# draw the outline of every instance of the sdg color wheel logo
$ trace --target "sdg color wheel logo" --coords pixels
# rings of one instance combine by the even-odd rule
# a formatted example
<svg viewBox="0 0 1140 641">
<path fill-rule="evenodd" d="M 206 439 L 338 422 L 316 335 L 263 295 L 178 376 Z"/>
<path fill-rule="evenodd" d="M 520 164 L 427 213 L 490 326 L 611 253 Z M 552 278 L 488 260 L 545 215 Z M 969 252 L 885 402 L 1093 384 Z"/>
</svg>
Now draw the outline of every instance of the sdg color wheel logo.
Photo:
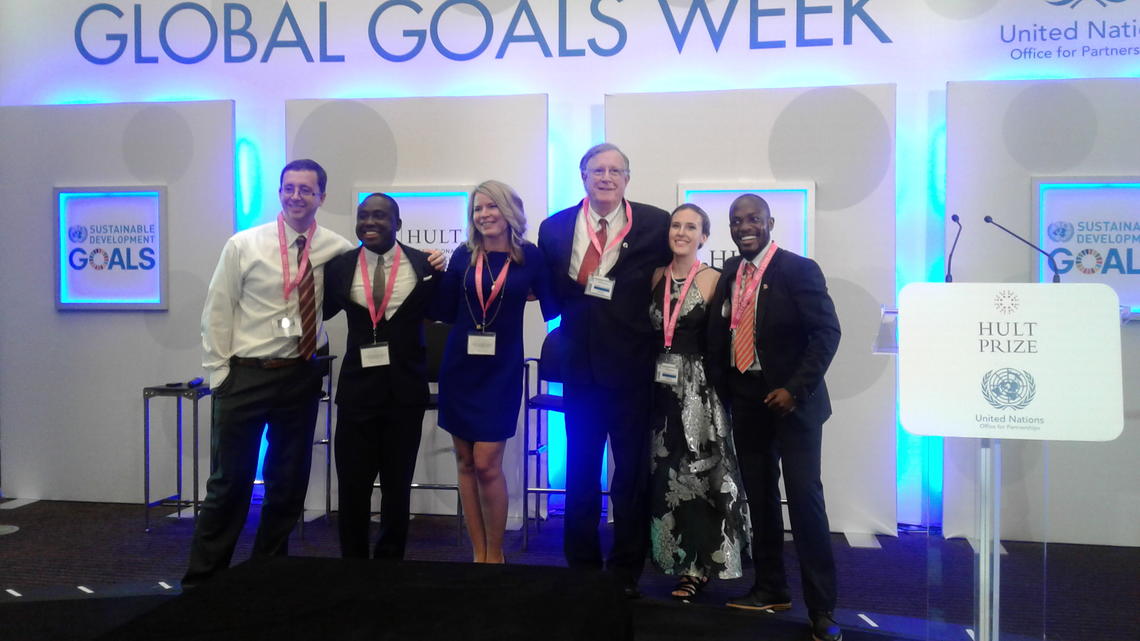
<svg viewBox="0 0 1140 641">
<path fill-rule="evenodd" d="M 1033 401 L 1036 391 L 1034 378 L 1027 371 L 1011 368 L 1002 368 L 988 371 L 983 377 L 981 383 L 981 391 L 983 396 L 990 405 L 997 409 L 1010 409 L 1019 410 L 1025 408 Z"/>
<path fill-rule="evenodd" d="M 1086 248 L 1077 254 L 1075 258 L 1075 263 L 1078 270 L 1083 274 L 1090 275 L 1100 272 L 1104 264 L 1104 258 L 1100 253 L 1091 248 Z"/>
</svg>

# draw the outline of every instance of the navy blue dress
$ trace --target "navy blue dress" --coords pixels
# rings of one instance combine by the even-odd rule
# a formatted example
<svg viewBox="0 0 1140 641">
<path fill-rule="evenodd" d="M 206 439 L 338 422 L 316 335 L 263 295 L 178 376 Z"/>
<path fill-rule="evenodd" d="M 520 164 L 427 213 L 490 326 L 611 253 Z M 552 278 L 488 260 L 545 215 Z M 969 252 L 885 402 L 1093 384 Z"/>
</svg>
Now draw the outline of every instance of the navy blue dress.
<svg viewBox="0 0 1140 641">
<path fill-rule="evenodd" d="M 540 300 L 544 317 L 548 320 L 557 314 L 550 289 L 548 272 L 540 250 L 534 244 L 524 244 L 524 264 L 511 264 L 504 287 L 488 309 L 486 331 L 496 333 L 495 356 L 467 355 L 468 334 L 484 321 L 475 289 L 475 266 L 471 264 L 471 251 L 463 244 L 453 252 L 438 295 L 438 319 L 452 324 L 441 367 L 439 385 L 439 425 L 453 435 L 468 441 L 494 442 L 506 440 L 515 435 L 523 385 L 523 317 L 528 295 L 533 292 Z M 483 281 L 484 297 L 488 297 L 493 282 L 509 255 L 505 252 L 490 252 L 484 266 Z"/>
</svg>

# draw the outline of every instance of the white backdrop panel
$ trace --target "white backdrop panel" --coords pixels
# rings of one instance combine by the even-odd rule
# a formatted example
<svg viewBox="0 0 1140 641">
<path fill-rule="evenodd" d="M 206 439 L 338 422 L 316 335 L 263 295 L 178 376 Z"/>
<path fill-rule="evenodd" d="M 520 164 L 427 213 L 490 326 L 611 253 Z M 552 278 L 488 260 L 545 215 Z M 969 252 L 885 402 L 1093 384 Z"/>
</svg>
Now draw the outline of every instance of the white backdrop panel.
<svg viewBox="0 0 1140 641">
<path fill-rule="evenodd" d="M 863 86 L 686 93 L 622 94 L 606 96 L 606 138 L 622 147 L 631 159 L 630 198 L 670 209 L 676 205 L 678 183 L 815 183 L 814 257 L 822 266 L 844 330 L 840 349 L 827 377 L 835 413 L 825 426 L 823 479 L 832 530 L 895 534 L 895 372 L 893 360 L 871 354 L 871 345 L 877 329 L 880 303 L 893 304 L 895 289 L 894 237 L 895 187 L 894 156 L 895 90 L 893 85 Z M 727 211 L 710 211 L 713 239 L 728 235 Z M 800 213 L 774 211 L 778 226 L 780 218 Z"/>
<path fill-rule="evenodd" d="M 1134 115 L 1140 100 L 1140 79 L 1125 78 L 948 83 L 947 93 L 947 213 L 960 214 L 964 228 L 954 263 L 955 281 L 1032 282 L 1032 250 L 982 220 L 986 214 L 1027 238 L 1033 228 L 1031 181 L 1034 176 L 1095 176 L 1136 175 L 1139 169 L 1140 123 Z M 1122 327 L 1125 421 L 1123 436 L 1109 443 L 1063 443 L 1008 442 L 1003 445 L 1002 537 L 1007 539 L 1140 546 L 1140 469 L 1134 463 L 1140 452 L 1140 401 L 1132 391 L 1140 387 L 1140 374 L 1134 361 L 1140 352 L 1140 328 L 1133 324 Z M 947 536 L 973 536 L 975 519 L 974 494 L 978 440 L 948 438 L 945 443 L 944 488 L 944 531 Z M 1075 401 L 1095 404 L 1095 397 Z"/>
<path fill-rule="evenodd" d="M 328 194 L 320 219 L 323 224 L 353 240 L 357 188 L 380 188 L 428 190 L 435 184 L 442 192 L 458 185 L 475 185 L 487 179 L 498 179 L 514 187 L 525 203 L 528 221 L 527 237 L 535 240 L 539 223 L 547 211 L 547 100 L 545 94 L 489 97 L 352 100 L 299 100 L 286 102 L 287 146 L 290 158 L 311 157 L 329 170 Z M 424 483 L 455 483 L 456 471 L 450 435 L 436 427 L 434 411 L 426 414 L 415 480 Z M 435 231 L 445 229 L 448 236 L 465 238 L 465 222 L 449 211 L 436 216 L 404 217 L 398 240 L 423 249 L 439 248 Z M 521 435 L 509 440 L 504 457 L 504 470 L 511 495 L 510 518 L 513 525 L 521 520 Z M 455 513 L 454 492 L 413 492 L 413 512 Z M 536 304 L 528 306 L 525 331 L 525 355 L 537 357 L 545 330 Z M 343 353 L 345 331 L 343 316 L 328 324 L 334 353 Z M 311 485 L 309 503 L 313 508 L 316 485 Z"/>
<path fill-rule="evenodd" d="M 126 502 L 142 501 L 142 387 L 189 379 L 201 374 L 200 317 L 207 286 L 220 248 L 233 229 L 234 193 L 234 103 L 230 101 L 173 103 L 18 107 L 0 107 L 0 138 L 4 141 L 0 164 L 0 196 L 5 204 L 6 233 L 24 249 L 0 253 L 0 298 L 19 304 L 0 316 L 0 424 L 3 430 L 2 468 L 5 495 L 24 498 Z M 52 301 L 53 186 L 166 185 L 168 221 L 169 309 L 164 312 L 57 312 Z M 159 399 L 152 403 L 152 496 L 174 493 L 174 400 Z M 208 443 L 209 398 L 202 400 L 203 443 Z M 186 464 L 190 463 L 189 410 L 186 406 Z"/>
</svg>

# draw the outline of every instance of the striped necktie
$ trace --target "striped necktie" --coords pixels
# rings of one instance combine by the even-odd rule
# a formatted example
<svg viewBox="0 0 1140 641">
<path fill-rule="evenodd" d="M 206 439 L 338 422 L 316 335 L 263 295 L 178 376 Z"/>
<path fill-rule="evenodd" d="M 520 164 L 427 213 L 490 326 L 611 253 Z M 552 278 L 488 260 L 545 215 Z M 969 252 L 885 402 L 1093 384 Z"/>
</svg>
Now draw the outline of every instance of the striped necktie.
<svg viewBox="0 0 1140 641">
<path fill-rule="evenodd" d="M 298 289 L 299 305 L 302 332 L 299 344 L 299 352 L 302 359 L 307 360 L 313 356 L 316 348 L 316 325 L 315 290 L 311 263 L 302 264 L 306 242 L 306 236 L 300 235 L 296 242 L 298 250 L 298 267 L 303 273 Z"/>
<path fill-rule="evenodd" d="M 754 362 L 756 354 L 755 343 L 755 320 L 756 312 L 754 303 L 755 293 L 751 299 L 739 301 L 744 308 L 733 338 L 733 350 L 735 367 L 742 373 L 748 370 Z M 756 270 L 756 266 L 749 261 L 744 268 L 743 282 L 737 284 L 738 289 L 745 290 Z"/>
</svg>

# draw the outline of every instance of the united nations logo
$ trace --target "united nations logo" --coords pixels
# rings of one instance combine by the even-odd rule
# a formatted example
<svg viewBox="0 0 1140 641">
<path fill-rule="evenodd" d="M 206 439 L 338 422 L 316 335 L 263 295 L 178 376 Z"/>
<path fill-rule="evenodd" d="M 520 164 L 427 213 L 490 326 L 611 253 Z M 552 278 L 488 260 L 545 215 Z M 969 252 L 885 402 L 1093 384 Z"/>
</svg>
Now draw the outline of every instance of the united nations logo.
<svg viewBox="0 0 1140 641">
<path fill-rule="evenodd" d="M 1067 242 L 1072 239 L 1074 232 L 1074 227 L 1069 221 L 1056 221 L 1047 226 L 1047 232 L 1048 236 L 1052 241 L 1060 243 Z"/>
<path fill-rule="evenodd" d="M 1034 379 L 1027 371 L 1010 368 L 1002 368 L 995 370 L 990 370 L 983 377 L 981 383 L 981 391 L 984 398 L 996 409 L 1010 409 L 1019 410 L 1024 408 L 1032 402 L 1036 392 Z"/>
<path fill-rule="evenodd" d="M 81 243 L 85 241 L 87 237 L 87 230 L 85 225 L 73 225 L 68 228 L 67 235 L 69 240 L 74 243 Z"/>
<path fill-rule="evenodd" d="M 1009 290 L 1002 290 L 994 297 L 994 305 L 996 310 L 1003 314 L 1009 314 L 1015 312 L 1019 307 L 1019 298 L 1015 293 Z"/>
</svg>

